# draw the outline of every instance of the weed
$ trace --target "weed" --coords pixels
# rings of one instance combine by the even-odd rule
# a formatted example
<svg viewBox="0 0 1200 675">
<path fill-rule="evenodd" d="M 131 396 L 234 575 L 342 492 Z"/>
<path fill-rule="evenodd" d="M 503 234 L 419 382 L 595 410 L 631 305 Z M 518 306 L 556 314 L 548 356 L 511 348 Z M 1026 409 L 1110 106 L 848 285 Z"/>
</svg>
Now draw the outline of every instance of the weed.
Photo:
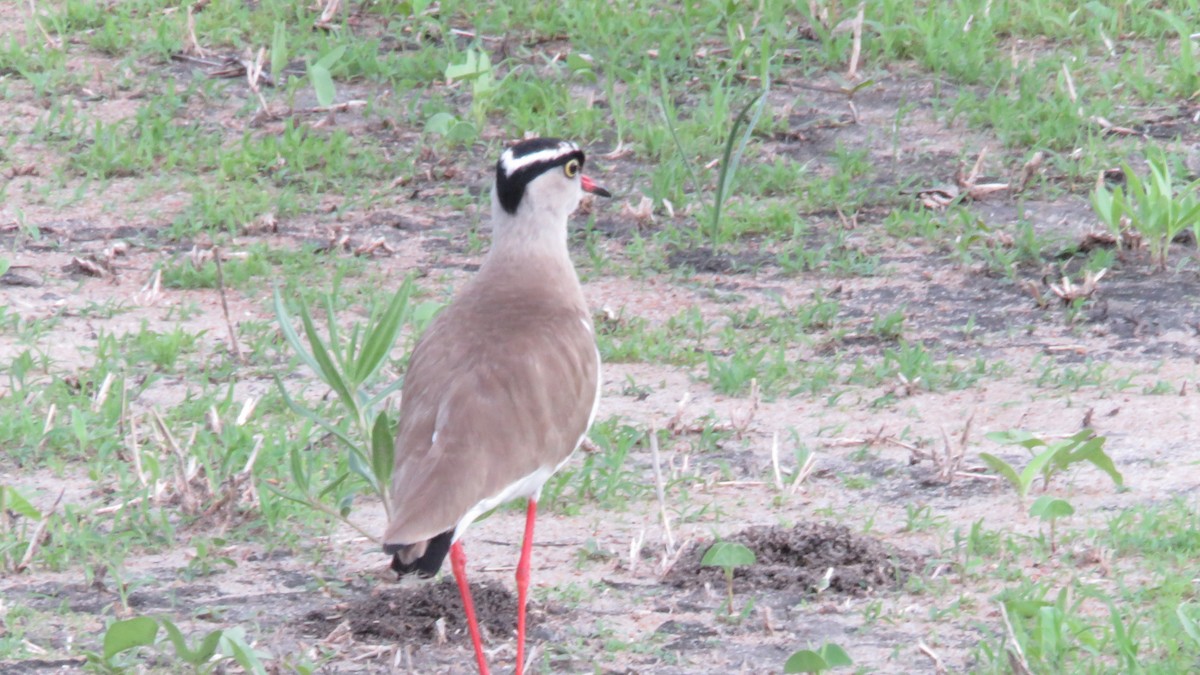
<svg viewBox="0 0 1200 675">
<path fill-rule="evenodd" d="M 733 542 L 718 541 L 711 545 L 704 555 L 700 563 L 702 567 L 719 567 L 723 570 L 727 584 L 727 599 L 726 612 L 727 616 L 732 616 L 734 599 L 733 580 L 735 568 L 755 565 L 756 557 L 753 551 L 741 544 Z"/>
<path fill-rule="evenodd" d="M 1195 194 L 1196 187 L 1200 187 L 1200 180 L 1178 188 L 1173 181 L 1170 167 L 1164 156 L 1160 153 L 1147 159 L 1151 176 L 1144 182 L 1127 164 L 1123 165 L 1126 187 L 1110 190 L 1104 183 L 1103 174 L 1098 175 L 1095 188 L 1092 193 L 1092 205 L 1098 216 L 1119 240 L 1127 227 L 1139 233 L 1149 246 L 1152 263 L 1161 271 L 1166 269 L 1169 246 L 1178 234 L 1188 227 L 1200 233 L 1200 201 Z"/>
<path fill-rule="evenodd" d="M 807 649 L 797 651 L 790 655 L 784 666 L 783 673 L 819 673 L 835 668 L 852 666 L 853 662 L 845 650 L 835 643 L 826 643 L 816 650 Z"/>
<path fill-rule="evenodd" d="M 1008 480 L 1023 500 L 1035 479 L 1041 476 L 1043 483 L 1043 490 L 1047 489 L 1052 477 L 1081 462 L 1089 462 L 1109 475 L 1118 488 L 1123 485 L 1123 478 L 1104 449 L 1105 437 L 1096 435 L 1091 429 L 1084 429 L 1067 438 L 1056 441 L 1047 441 L 1022 431 L 991 432 L 986 437 L 998 443 L 1019 445 L 1027 449 L 1033 457 L 1020 473 L 1010 464 L 989 453 L 980 453 L 980 458 L 994 471 Z M 1058 507 L 1044 506 L 1043 510 L 1048 509 L 1054 513 L 1062 510 Z"/>
<path fill-rule="evenodd" d="M 274 293 L 274 304 L 277 321 L 288 343 L 305 364 L 333 391 L 349 422 L 350 428 L 305 407 L 293 399 L 277 375 L 276 385 L 288 407 L 295 413 L 329 433 L 347 450 L 348 469 L 313 493 L 313 469 L 298 450 L 291 451 L 291 472 L 296 495 L 289 497 L 319 510 L 346 520 L 351 510 L 350 496 L 344 498 L 334 511 L 320 500 L 352 475 L 362 482 L 382 503 L 388 518 L 392 514 L 390 486 L 394 455 L 392 428 L 383 406 L 387 398 L 403 384 L 398 380 L 371 394 L 366 388 L 383 365 L 398 337 L 405 320 L 413 313 L 408 301 L 413 288 L 412 279 L 406 279 L 384 308 L 373 313 L 366 326 L 356 323 L 344 343 L 336 323 L 335 299 L 332 294 L 326 295 L 327 341 L 319 336 L 306 304 L 300 304 L 300 315 L 309 347 L 305 350 L 277 288 Z"/>
</svg>

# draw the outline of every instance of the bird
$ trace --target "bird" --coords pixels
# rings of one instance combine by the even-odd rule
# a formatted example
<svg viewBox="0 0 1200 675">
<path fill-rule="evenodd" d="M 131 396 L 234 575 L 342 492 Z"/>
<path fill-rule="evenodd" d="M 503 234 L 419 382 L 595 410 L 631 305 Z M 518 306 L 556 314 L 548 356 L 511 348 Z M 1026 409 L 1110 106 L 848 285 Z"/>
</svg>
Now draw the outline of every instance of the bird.
<svg viewBox="0 0 1200 675">
<path fill-rule="evenodd" d="M 480 674 L 489 673 L 466 574 L 466 559 L 461 539 L 474 520 L 502 504 L 523 498 L 527 500 L 525 529 L 516 576 L 518 595 L 516 674 L 523 673 L 526 611 L 532 541 L 538 501 L 544 484 L 579 447 L 595 419 L 601 393 L 601 364 L 593 322 L 568 250 L 568 220 L 586 193 L 611 198 L 611 194 L 583 173 L 585 154 L 576 143 L 552 138 L 532 138 L 508 146 L 497 161 L 492 195 L 492 242 L 479 269 L 431 323 L 413 349 L 403 383 L 390 489 L 392 513 L 382 539 L 384 553 L 392 555 L 391 568 L 401 576 L 412 572 L 427 577 L 436 574 L 448 553 L 461 596 Z"/>
</svg>

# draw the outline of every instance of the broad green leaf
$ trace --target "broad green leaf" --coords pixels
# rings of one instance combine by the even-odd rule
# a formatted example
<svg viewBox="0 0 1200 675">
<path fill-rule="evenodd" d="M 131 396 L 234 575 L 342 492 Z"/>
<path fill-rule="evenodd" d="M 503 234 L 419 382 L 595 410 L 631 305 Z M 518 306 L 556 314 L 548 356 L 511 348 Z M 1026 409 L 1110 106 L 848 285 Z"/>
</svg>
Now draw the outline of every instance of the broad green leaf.
<svg viewBox="0 0 1200 675">
<path fill-rule="evenodd" d="M 1034 456 L 1022 471 L 1020 475 L 1021 487 L 1019 491 L 1022 498 L 1026 495 L 1034 480 L 1038 475 L 1042 475 L 1044 481 L 1043 488 L 1049 477 L 1049 472 L 1042 472 L 1061 450 L 1061 447 L 1056 446 L 1049 448 Z"/>
<path fill-rule="evenodd" d="M 113 656 L 130 649 L 153 644 L 158 632 L 158 624 L 153 619 L 146 617 L 137 617 L 126 620 L 117 621 L 110 625 L 105 632 L 103 652 L 105 661 L 111 660 Z"/>
<path fill-rule="evenodd" d="M 1009 431 L 991 432 L 984 434 L 986 438 L 1000 444 L 1009 445 L 1019 445 L 1031 449 L 1037 447 L 1046 445 L 1046 443 L 1029 432 L 1021 430 L 1007 430 Z"/>
<path fill-rule="evenodd" d="M 1005 461 L 989 453 L 980 453 L 979 457 L 989 468 L 1009 481 L 1016 490 L 1023 495 L 1022 482 L 1015 469 Z"/>
<path fill-rule="evenodd" d="M 448 64 L 444 72 L 446 79 L 451 81 L 455 80 L 476 78 L 491 72 L 490 58 L 485 53 L 470 48 L 466 53 L 464 62 L 459 64 Z"/>
<path fill-rule="evenodd" d="M 701 565 L 719 567 L 728 569 L 756 564 L 756 557 L 752 550 L 741 544 L 734 542 L 716 542 L 708 550 L 702 558 Z"/>
<path fill-rule="evenodd" d="M 1043 495 L 1036 499 L 1030 508 L 1030 515 L 1045 520 L 1051 520 L 1072 515 L 1075 511 L 1072 505 L 1065 500 L 1047 495 Z"/>
<path fill-rule="evenodd" d="M 166 619 L 162 619 L 161 623 L 175 649 L 176 656 L 190 665 L 199 666 L 209 661 L 215 653 L 222 633 L 221 629 L 208 633 L 195 650 L 189 648 L 185 637 L 174 623 Z"/>
<path fill-rule="evenodd" d="M 819 651 L 821 655 L 831 668 L 836 667 L 850 666 L 854 663 L 847 653 L 838 645 L 834 643 L 825 643 Z"/>
<path fill-rule="evenodd" d="M 26 500 L 23 496 L 10 486 L 0 486 L 0 517 L 4 517 L 3 515 L 5 511 L 12 511 L 31 520 L 38 521 L 42 520 L 42 513 Z"/>
<path fill-rule="evenodd" d="M 315 65 L 320 66 L 328 70 L 331 70 L 333 66 L 342 56 L 345 53 L 346 49 L 345 45 L 339 45 L 328 52 L 317 61 Z"/>
<path fill-rule="evenodd" d="M 800 650 L 793 653 L 786 661 L 784 667 L 784 673 L 819 673 L 830 668 L 830 664 L 817 652 L 810 650 Z"/>
<path fill-rule="evenodd" d="M 332 76 L 328 68 L 317 64 L 314 64 L 309 67 L 308 72 L 314 91 L 319 106 L 329 106 L 334 103 L 336 91 Z"/>
<path fill-rule="evenodd" d="M 452 128 L 458 121 L 454 115 L 448 112 L 438 112 L 426 119 L 425 128 L 426 133 L 434 133 L 443 136 L 448 136 Z"/>
</svg>

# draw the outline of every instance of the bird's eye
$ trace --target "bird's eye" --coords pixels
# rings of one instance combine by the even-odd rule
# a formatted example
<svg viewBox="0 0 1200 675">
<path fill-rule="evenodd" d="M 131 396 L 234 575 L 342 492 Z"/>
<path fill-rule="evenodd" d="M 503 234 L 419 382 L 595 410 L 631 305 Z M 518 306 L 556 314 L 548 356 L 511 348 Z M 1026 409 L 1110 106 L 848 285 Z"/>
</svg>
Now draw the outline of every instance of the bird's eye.
<svg viewBox="0 0 1200 675">
<path fill-rule="evenodd" d="M 564 173 L 569 178 L 573 178 L 580 173 L 580 161 L 573 159 L 564 164 Z"/>
</svg>

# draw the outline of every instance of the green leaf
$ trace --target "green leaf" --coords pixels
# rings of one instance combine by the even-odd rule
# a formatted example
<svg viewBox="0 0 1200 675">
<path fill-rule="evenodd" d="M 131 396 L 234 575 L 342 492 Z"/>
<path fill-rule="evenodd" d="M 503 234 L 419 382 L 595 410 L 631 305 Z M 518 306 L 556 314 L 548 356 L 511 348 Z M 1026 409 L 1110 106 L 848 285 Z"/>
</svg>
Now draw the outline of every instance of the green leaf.
<svg viewBox="0 0 1200 675">
<path fill-rule="evenodd" d="M 1068 516 L 1073 515 L 1075 511 L 1072 505 L 1065 500 L 1047 495 L 1043 495 L 1036 499 L 1030 508 L 1030 515 L 1046 521 Z"/>
<path fill-rule="evenodd" d="M 1061 450 L 1061 446 L 1055 446 L 1049 448 L 1034 456 L 1029 463 L 1022 471 L 1020 475 L 1021 487 L 1019 491 L 1021 498 L 1026 495 L 1034 480 L 1039 475 L 1043 475 L 1043 486 L 1049 479 L 1049 471 L 1043 472 L 1044 470 Z"/>
<path fill-rule="evenodd" d="M 823 645 L 819 651 L 821 655 L 831 668 L 838 667 L 849 666 L 853 665 L 853 661 L 845 651 L 838 645 L 834 643 L 827 643 Z"/>
<path fill-rule="evenodd" d="M 395 448 L 391 429 L 386 411 L 382 411 L 377 415 L 372 432 L 372 467 L 379 486 L 385 486 L 389 484 L 393 468 Z"/>
<path fill-rule="evenodd" d="M 989 453 L 984 453 L 980 452 L 979 457 L 989 468 L 1009 481 L 1018 492 L 1023 495 L 1022 482 L 1020 477 L 1012 466 L 1000 458 Z"/>
<path fill-rule="evenodd" d="M 19 493 L 13 488 L 9 486 L 0 486 L 0 518 L 7 511 L 12 511 L 25 517 L 31 520 L 40 521 L 43 517 L 41 512 L 33 506 Z"/>
<path fill-rule="evenodd" d="M 329 421 L 295 402 L 283 386 L 278 375 L 274 375 L 277 386 L 286 405 L 293 412 L 316 424 L 342 442 L 347 448 L 354 449 L 358 448 L 357 444 L 347 436 L 345 432 Z"/>
<path fill-rule="evenodd" d="M 1007 430 L 1009 431 L 991 432 L 984 434 L 986 438 L 1000 444 L 1007 445 L 1018 445 L 1031 449 L 1037 447 L 1047 445 L 1044 441 L 1030 433 L 1022 430 Z"/>
<path fill-rule="evenodd" d="M 315 64 L 308 67 L 308 73 L 319 106 L 327 107 L 333 104 L 336 96 L 335 86 L 330 71 L 325 67 Z"/>
<path fill-rule="evenodd" d="M 312 352 L 313 357 L 319 367 L 316 373 L 327 384 L 331 387 L 341 400 L 344 406 L 357 418 L 359 410 L 356 399 L 347 384 L 341 373 L 336 366 L 320 336 L 317 332 L 306 307 L 301 305 L 301 318 Z"/>
<path fill-rule="evenodd" d="M 701 566 L 710 566 L 728 569 L 756 564 L 756 557 L 754 552 L 742 544 L 734 542 L 719 542 L 713 544 L 704 555 L 701 562 Z"/>
<path fill-rule="evenodd" d="M 235 627 L 224 632 L 219 641 L 221 652 L 233 658 L 248 673 L 252 675 L 267 675 L 267 671 L 262 662 L 260 656 L 270 656 L 265 652 L 254 649 L 247 643 L 240 628 Z"/>
<path fill-rule="evenodd" d="M 800 650 L 793 653 L 787 660 L 784 666 L 784 673 L 819 673 L 830 668 L 830 664 L 817 652 L 810 650 Z"/>
<path fill-rule="evenodd" d="M 153 644 L 158 632 L 158 625 L 153 619 L 146 617 L 136 617 L 131 619 L 115 622 L 108 627 L 105 633 L 103 652 L 105 661 L 111 660 L 113 656 L 130 649 Z"/>
<path fill-rule="evenodd" d="M 410 277 L 397 289 L 383 313 L 373 324 L 365 339 L 356 364 L 355 381 L 364 383 L 375 374 L 385 361 L 400 334 L 403 319 L 407 309 L 412 286 Z"/>
<path fill-rule="evenodd" d="M 195 650 L 189 648 L 185 637 L 174 623 L 166 619 L 162 619 L 161 623 L 175 649 L 176 656 L 190 665 L 199 666 L 209 661 L 215 653 L 223 631 L 215 630 L 207 634 Z"/>
<path fill-rule="evenodd" d="M 1078 449 L 1068 455 L 1067 462 L 1072 463 L 1079 461 L 1087 461 L 1108 474 L 1118 487 L 1123 486 L 1123 475 L 1119 472 L 1111 458 L 1103 449 L 1106 438 L 1101 436 L 1093 436 Z M 1080 433 L 1092 433 L 1086 430 Z"/>
<path fill-rule="evenodd" d="M 1189 616 L 1190 612 L 1196 609 L 1197 605 L 1193 603 L 1186 603 L 1177 605 L 1176 614 L 1184 631 L 1199 648 L 1200 646 L 1200 626 L 1196 620 Z"/>
<path fill-rule="evenodd" d="M 342 57 L 346 50 L 346 45 L 339 45 L 328 52 L 317 61 L 315 65 L 323 67 L 327 69 L 332 69 L 333 65 Z"/>
<path fill-rule="evenodd" d="M 448 112 L 438 112 L 428 118 L 425 124 L 425 131 L 428 133 L 434 133 L 443 136 L 448 136 L 453 126 L 458 123 L 458 119 L 452 114 Z"/>
<path fill-rule="evenodd" d="M 284 305 L 278 285 L 273 288 L 274 305 L 277 321 L 283 335 L 294 351 L 314 373 L 320 374 L 320 367 L 308 352 L 301 341 L 291 322 L 291 318 Z"/>
<path fill-rule="evenodd" d="M 286 66 L 288 61 L 287 46 L 287 35 L 286 24 L 282 22 L 275 22 L 271 51 L 271 76 L 276 86 L 280 86 L 280 75 Z"/>
<path fill-rule="evenodd" d="M 356 447 L 352 448 L 348 456 L 348 465 L 351 471 L 363 478 L 367 483 L 371 490 L 377 494 L 381 494 L 381 485 L 374 472 L 371 465 L 360 449 Z"/>
<path fill-rule="evenodd" d="M 465 62 L 458 64 L 448 64 L 443 74 L 448 81 L 476 78 L 491 71 L 490 60 L 486 54 L 469 48 L 465 55 Z"/>
</svg>

